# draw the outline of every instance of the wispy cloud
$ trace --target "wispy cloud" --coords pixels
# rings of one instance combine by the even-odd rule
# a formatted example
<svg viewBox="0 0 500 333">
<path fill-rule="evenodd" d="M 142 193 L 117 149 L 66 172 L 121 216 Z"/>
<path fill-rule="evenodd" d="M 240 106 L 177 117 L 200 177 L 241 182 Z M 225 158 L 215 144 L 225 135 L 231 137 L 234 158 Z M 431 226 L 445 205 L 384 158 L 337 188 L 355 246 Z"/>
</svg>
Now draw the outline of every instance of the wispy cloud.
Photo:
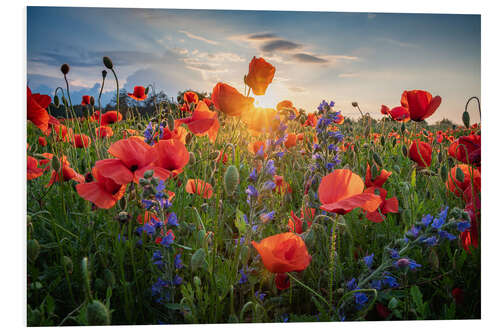
<svg viewBox="0 0 500 333">
<path fill-rule="evenodd" d="M 218 45 L 219 43 L 215 41 L 211 40 L 201 36 L 197 35 L 194 34 L 184 30 L 179 30 L 179 32 L 184 34 L 188 37 L 192 39 L 199 40 L 212 45 Z"/>
<path fill-rule="evenodd" d="M 292 55 L 292 59 L 296 60 L 297 62 L 306 63 L 314 63 L 321 64 L 328 63 L 328 60 L 312 55 L 304 53 L 298 53 Z"/>
<path fill-rule="evenodd" d="M 272 53 L 278 51 L 286 51 L 284 52 L 300 49 L 302 46 L 299 44 L 291 41 L 280 39 L 276 39 L 278 40 L 274 40 L 267 42 L 260 46 L 260 50 L 264 52 Z"/>
<path fill-rule="evenodd" d="M 378 40 L 382 42 L 388 43 L 394 45 L 404 48 L 415 48 L 418 46 L 415 44 L 406 42 L 402 42 L 394 39 L 388 38 L 379 38 Z"/>
</svg>

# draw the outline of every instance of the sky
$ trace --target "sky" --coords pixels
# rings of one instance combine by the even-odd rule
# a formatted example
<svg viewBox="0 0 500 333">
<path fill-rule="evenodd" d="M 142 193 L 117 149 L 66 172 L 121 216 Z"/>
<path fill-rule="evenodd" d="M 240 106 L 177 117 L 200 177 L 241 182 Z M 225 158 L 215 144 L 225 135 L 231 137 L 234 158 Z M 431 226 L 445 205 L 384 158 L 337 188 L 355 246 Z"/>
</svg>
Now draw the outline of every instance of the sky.
<svg viewBox="0 0 500 333">
<path fill-rule="evenodd" d="M 427 119 L 431 123 L 447 118 L 459 125 L 467 98 L 474 96 L 481 97 L 481 17 L 477 15 L 357 13 L 336 12 L 241 11 L 54 7 L 27 7 L 27 80 L 32 91 L 52 95 L 57 86 L 65 86 L 59 67 L 66 62 L 72 67 L 69 76 L 72 102 L 80 101 L 82 95 L 98 95 L 101 83 L 102 57 L 109 56 L 113 61 L 121 87 L 131 92 L 135 85 L 151 85 L 175 98 L 178 91 L 189 89 L 210 93 L 217 82 L 229 83 L 243 93 L 244 87 L 243 79 L 253 56 L 262 57 L 276 67 L 275 76 L 265 95 L 256 97 L 256 106 L 273 107 L 281 100 L 287 99 L 311 113 L 323 99 L 336 101 L 336 108 L 348 117 L 356 118 L 359 114 L 350 103 L 356 100 L 363 111 L 376 118 L 381 118 L 380 107 L 383 103 L 391 108 L 399 105 L 403 90 L 421 89 L 442 97 L 442 103 L 434 115 Z M 116 88 L 113 77 L 109 75 L 104 87 L 103 104 L 110 100 Z M 470 103 L 471 124 L 479 120 L 476 104 Z"/>
</svg>

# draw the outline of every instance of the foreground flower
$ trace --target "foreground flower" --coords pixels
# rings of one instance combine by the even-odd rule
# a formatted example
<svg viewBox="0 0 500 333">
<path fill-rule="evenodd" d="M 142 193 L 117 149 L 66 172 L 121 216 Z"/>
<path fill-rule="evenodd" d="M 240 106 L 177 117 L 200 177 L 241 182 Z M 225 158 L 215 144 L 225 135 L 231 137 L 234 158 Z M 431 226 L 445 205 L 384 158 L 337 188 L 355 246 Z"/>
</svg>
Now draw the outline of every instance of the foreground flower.
<svg viewBox="0 0 500 333">
<path fill-rule="evenodd" d="M 389 199 L 386 199 L 387 195 L 387 191 L 382 188 L 372 187 L 365 189 L 364 193 L 368 193 L 379 194 L 382 201 L 378 209 L 372 212 L 367 212 L 366 215 L 367 219 L 373 222 L 378 223 L 382 222 L 385 218 L 384 214 L 391 213 L 397 213 L 399 207 L 397 198 L 393 197 Z"/>
<path fill-rule="evenodd" d="M 241 115 L 241 118 L 246 125 L 249 130 L 251 134 L 256 136 L 262 133 L 267 133 L 275 131 L 279 128 L 280 122 L 280 118 L 277 111 L 271 108 L 260 108 L 251 107 L 249 111 Z"/>
<path fill-rule="evenodd" d="M 429 92 L 421 90 L 413 90 L 409 91 L 404 91 L 401 98 L 401 105 L 409 110 L 411 119 L 415 121 L 422 121 L 427 118 L 431 116 L 441 104 L 441 97 L 437 96 L 433 97 Z"/>
<path fill-rule="evenodd" d="M 156 158 L 155 162 L 148 166 L 137 171 L 137 176 L 141 178 L 145 171 L 149 170 L 153 170 L 154 176 L 164 180 L 182 173 L 183 169 L 189 162 L 189 153 L 183 143 L 176 139 L 170 139 L 168 140 L 159 140 L 153 147 L 153 151 L 151 152 Z"/>
<path fill-rule="evenodd" d="M 255 55 L 249 65 L 249 71 L 245 78 L 245 82 L 252 90 L 255 95 L 264 95 L 268 86 L 272 81 L 274 77 L 275 71 L 275 67 L 262 58 L 256 58 Z"/>
<path fill-rule="evenodd" d="M 101 138 L 111 137 L 114 134 L 112 128 L 108 126 L 100 126 L 100 127 L 95 129 L 96 135 L 97 136 Z"/>
<path fill-rule="evenodd" d="M 197 136 L 208 135 L 209 139 L 212 144 L 215 142 L 219 128 L 219 123 L 216 112 L 211 111 L 205 103 L 206 102 L 201 101 L 197 105 L 191 116 L 186 118 L 179 119 L 179 122 L 186 124 L 191 132 Z"/>
<path fill-rule="evenodd" d="M 240 93 L 234 88 L 227 84 L 218 82 L 213 89 L 211 98 L 216 108 L 228 116 L 238 116 L 248 111 L 253 104 L 254 98 L 246 97 Z"/>
<path fill-rule="evenodd" d="M 145 93 L 145 87 L 141 86 L 135 86 L 133 92 L 134 93 L 127 93 L 128 96 L 133 99 L 138 101 L 142 101 L 146 99 L 147 97 L 147 95 Z"/>
<path fill-rule="evenodd" d="M 363 193 L 365 187 L 362 178 L 358 175 L 347 169 L 338 169 L 333 172 L 323 177 L 318 189 L 319 199 L 322 204 L 319 209 L 340 214 L 345 214 L 358 207 L 369 212 L 375 211 L 382 202 L 381 196 L 370 193 Z"/>
<path fill-rule="evenodd" d="M 180 123 L 178 118 L 174 122 L 174 129 L 171 131 L 168 127 L 168 126 L 164 128 L 163 132 L 163 136 L 159 139 L 162 140 L 176 139 L 180 141 L 184 144 L 186 144 L 186 138 L 189 133 L 187 129 L 181 126 L 181 121 Z"/>
<path fill-rule="evenodd" d="M 118 200 L 122 198 L 125 193 L 126 185 L 121 185 L 114 182 L 111 178 L 107 177 L 101 172 L 100 168 L 96 165 L 92 170 L 92 176 L 96 180 L 88 183 L 80 184 L 76 186 L 77 193 L 83 198 L 93 203 L 98 207 L 104 209 L 108 209 L 114 206 Z"/>
<path fill-rule="evenodd" d="M 213 189 L 211 184 L 207 183 L 202 180 L 198 179 L 189 179 L 187 182 L 185 189 L 187 193 L 200 195 L 201 196 L 206 199 L 210 199 L 212 197 L 213 193 Z"/>
<path fill-rule="evenodd" d="M 47 95 L 33 94 L 28 86 L 27 91 L 27 120 L 29 120 L 43 132 L 47 131 L 49 124 L 49 115 L 46 109 L 51 103 L 51 97 Z"/>
<path fill-rule="evenodd" d="M 481 181 L 481 174 L 478 169 L 466 164 L 461 164 L 454 167 L 450 170 L 446 184 L 447 189 L 452 192 L 457 196 L 460 197 L 464 196 L 464 192 L 473 184 L 475 191 L 479 188 Z M 462 181 L 458 180 L 461 178 L 456 176 L 459 168 L 464 176 Z"/>
<path fill-rule="evenodd" d="M 309 266 L 311 259 L 305 243 L 300 236 L 290 232 L 287 232 L 268 237 L 264 239 L 259 243 L 252 241 L 252 244 L 259 253 L 262 259 L 264 265 L 269 272 L 276 273 L 282 273 L 305 270 Z"/>
<path fill-rule="evenodd" d="M 414 140 L 410 147 L 409 153 L 409 157 L 418 164 L 418 166 L 425 168 L 431 166 L 432 154 L 432 147 L 428 143 L 418 140 Z"/>
</svg>

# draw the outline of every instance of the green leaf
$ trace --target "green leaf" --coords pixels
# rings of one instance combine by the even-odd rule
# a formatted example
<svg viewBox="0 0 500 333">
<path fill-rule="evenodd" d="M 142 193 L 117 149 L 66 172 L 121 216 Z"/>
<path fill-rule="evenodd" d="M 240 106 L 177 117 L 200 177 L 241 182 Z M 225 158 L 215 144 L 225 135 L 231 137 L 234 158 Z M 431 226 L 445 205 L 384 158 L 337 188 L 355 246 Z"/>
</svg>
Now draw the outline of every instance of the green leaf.
<svg viewBox="0 0 500 333">
<path fill-rule="evenodd" d="M 415 187 L 416 185 L 416 171 L 415 167 L 412 171 L 411 176 L 411 183 L 412 187 Z"/>
<path fill-rule="evenodd" d="M 424 312 L 424 308 L 423 299 L 422 293 L 420 291 L 418 286 L 414 285 L 413 285 L 410 290 L 410 293 L 412 297 L 413 301 L 417 308 L 417 311 L 421 314 L 425 313 Z"/>
<path fill-rule="evenodd" d="M 391 299 L 388 304 L 388 308 L 391 310 L 392 310 L 396 309 L 399 303 L 399 301 L 395 298 L 394 297 L 392 298 Z"/>
<path fill-rule="evenodd" d="M 236 209 L 236 216 L 235 225 L 237 228 L 240 234 L 245 234 L 247 229 L 247 225 L 244 218 L 244 213 L 242 212 L 238 209 Z"/>
</svg>

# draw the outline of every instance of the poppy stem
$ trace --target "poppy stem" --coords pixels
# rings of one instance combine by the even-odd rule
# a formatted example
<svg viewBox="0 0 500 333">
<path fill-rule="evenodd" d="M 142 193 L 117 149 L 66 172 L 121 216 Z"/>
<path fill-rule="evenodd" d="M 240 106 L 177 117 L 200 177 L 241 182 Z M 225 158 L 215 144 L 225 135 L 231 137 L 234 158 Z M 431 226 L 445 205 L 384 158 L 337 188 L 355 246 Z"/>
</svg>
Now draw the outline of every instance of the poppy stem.
<svg viewBox="0 0 500 333">
<path fill-rule="evenodd" d="M 296 278 L 289 272 L 287 272 L 287 275 L 294 281 L 301 286 L 309 291 L 316 296 L 322 301 L 329 307 L 330 307 L 330 303 L 318 293 L 308 286 Z"/>
<path fill-rule="evenodd" d="M 119 84 L 118 79 L 116 73 L 112 67 L 111 70 L 115 78 L 116 85 L 116 89 L 117 93 L 116 92 L 117 102 L 117 110 L 115 111 L 119 112 L 119 105 L 120 107 L 119 100 Z"/>
<path fill-rule="evenodd" d="M 481 119 L 481 110 L 480 101 L 478 97 L 474 96 L 472 97 L 470 97 L 466 103 L 465 110 L 466 111 L 467 111 L 469 102 L 474 99 L 477 101 L 478 107 L 479 116 Z"/>
<path fill-rule="evenodd" d="M 335 267 L 336 237 L 336 231 L 337 225 L 339 218 L 340 214 L 337 214 L 335 219 L 333 223 L 331 239 L 330 255 L 329 262 L 329 290 L 328 288 L 329 296 L 329 303 L 332 304 L 333 300 L 333 287 L 335 271 Z"/>
</svg>

